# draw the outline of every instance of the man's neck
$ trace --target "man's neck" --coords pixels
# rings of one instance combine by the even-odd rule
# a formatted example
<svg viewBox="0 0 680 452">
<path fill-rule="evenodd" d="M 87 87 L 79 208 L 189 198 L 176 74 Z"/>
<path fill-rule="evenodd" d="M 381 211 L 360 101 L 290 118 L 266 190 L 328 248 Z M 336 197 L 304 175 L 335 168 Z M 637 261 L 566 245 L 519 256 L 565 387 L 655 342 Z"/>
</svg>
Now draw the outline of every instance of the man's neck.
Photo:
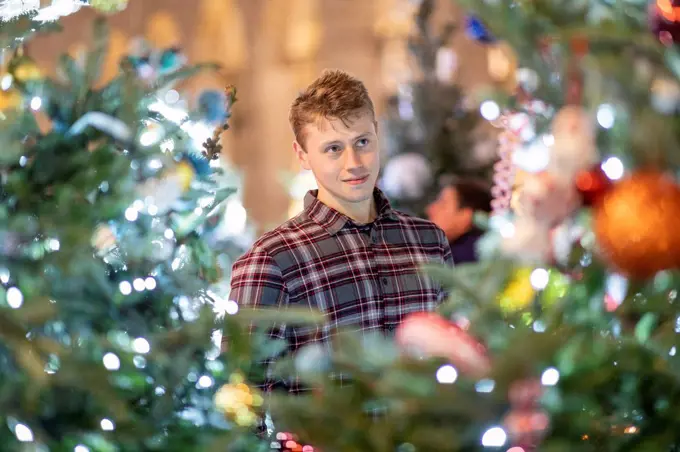
<svg viewBox="0 0 680 452">
<path fill-rule="evenodd" d="M 377 216 L 377 210 L 374 196 L 364 202 L 352 203 L 343 202 L 330 195 L 324 191 L 319 190 L 317 197 L 318 200 L 327 206 L 348 217 L 358 224 L 366 224 L 372 222 Z"/>
</svg>

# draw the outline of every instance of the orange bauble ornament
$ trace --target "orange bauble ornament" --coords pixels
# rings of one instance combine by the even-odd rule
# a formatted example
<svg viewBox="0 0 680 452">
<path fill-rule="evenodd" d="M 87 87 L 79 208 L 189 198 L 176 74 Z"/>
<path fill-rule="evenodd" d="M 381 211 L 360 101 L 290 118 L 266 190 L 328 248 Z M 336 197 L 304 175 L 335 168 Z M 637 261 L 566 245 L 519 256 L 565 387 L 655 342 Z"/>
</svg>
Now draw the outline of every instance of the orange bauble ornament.
<svg viewBox="0 0 680 452">
<path fill-rule="evenodd" d="M 678 218 L 680 218 L 680 187 L 670 178 L 656 171 L 639 171 L 622 180 L 611 188 L 593 209 L 593 226 L 597 241 L 602 255 L 614 269 L 634 279 L 643 279 L 653 276 L 656 272 L 680 266 L 680 235 L 677 230 Z"/>
</svg>

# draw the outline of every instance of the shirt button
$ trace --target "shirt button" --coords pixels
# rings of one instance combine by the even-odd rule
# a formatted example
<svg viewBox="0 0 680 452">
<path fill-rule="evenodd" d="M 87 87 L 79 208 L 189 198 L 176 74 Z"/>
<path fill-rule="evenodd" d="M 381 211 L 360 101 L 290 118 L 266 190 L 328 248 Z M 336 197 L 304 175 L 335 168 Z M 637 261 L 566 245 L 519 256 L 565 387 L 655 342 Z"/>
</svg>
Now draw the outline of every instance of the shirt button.
<svg viewBox="0 0 680 452">
<path fill-rule="evenodd" d="M 390 283 L 389 282 L 388 278 L 384 277 L 383 279 L 382 277 L 382 282 L 384 286 L 386 286 Z"/>
</svg>

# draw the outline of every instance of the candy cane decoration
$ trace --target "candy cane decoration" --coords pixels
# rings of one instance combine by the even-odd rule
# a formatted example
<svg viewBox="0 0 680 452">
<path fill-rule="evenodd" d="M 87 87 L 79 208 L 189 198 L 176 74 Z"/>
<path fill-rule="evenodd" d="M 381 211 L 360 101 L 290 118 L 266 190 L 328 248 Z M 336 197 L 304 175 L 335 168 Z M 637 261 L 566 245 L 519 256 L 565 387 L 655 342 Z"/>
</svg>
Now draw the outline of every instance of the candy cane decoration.
<svg viewBox="0 0 680 452">
<path fill-rule="evenodd" d="M 493 215 L 501 215 L 507 212 L 510 208 L 512 196 L 512 185 L 514 177 L 514 167 L 512 161 L 512 156 L 515 150 L 522 142 L 522 132 L 530 123 L 530 118 L 524 114 L 509 114 L 501 118 L 501 124 L 504 130 L 499 136 L 499 147 L 498 151 L 500 159 L 494 166 L 493 186 L 491 192 L 493 198 L 491 203 Z"/>
</svg>

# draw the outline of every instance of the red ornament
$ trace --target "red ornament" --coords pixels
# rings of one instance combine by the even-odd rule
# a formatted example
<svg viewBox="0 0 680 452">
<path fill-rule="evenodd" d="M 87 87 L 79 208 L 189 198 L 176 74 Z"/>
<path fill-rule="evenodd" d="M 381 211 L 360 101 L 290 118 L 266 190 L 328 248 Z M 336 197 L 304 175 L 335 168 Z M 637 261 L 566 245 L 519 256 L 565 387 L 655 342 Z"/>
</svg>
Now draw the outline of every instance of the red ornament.
<svg viewBox="0 0 680 452">
<path fill-rule="evenodd" d="M 576 177 L 575 184 L 585 206 L 592 206 L 597 204 L 612 187 L 612 183 L 599 165 L 590 170 L 579 172 Z"/>
<path fill-rule="evenodd" d="M 479 342 L 454 323 L 447 320 L 435 313 L 422 312 L 411 314 L 404 319 L 398 328 L 396 334 L 396 340 L 402 349 L 409 351 L 416 351 L 430 357 L 440 357 L 448 359 L 463 372 L 479 378 L 487 376 L 491 368 L 491 362 L 488 356 L 486 348 Z"/>
<path fill-rule="evenodd" d="M 680 42 L 680 1 L 676 0 L 654 0 L 649 4 L 648 19 L 650 29 L 664 45 L 669 45 Z"/>
<path fill-rule="evenodd" d="M 538 379 L 526 379 L 515 382 L 510 386 L 508 396 L 511 407 L 510 412 L 503 418 L 503 424 L 510 437 L 512 444 L 528 452 L 536 449 L 546 434 L 550 423 L 548 415 L 540 407 L 540 399 L 545 390 Z"/>
</svg>

